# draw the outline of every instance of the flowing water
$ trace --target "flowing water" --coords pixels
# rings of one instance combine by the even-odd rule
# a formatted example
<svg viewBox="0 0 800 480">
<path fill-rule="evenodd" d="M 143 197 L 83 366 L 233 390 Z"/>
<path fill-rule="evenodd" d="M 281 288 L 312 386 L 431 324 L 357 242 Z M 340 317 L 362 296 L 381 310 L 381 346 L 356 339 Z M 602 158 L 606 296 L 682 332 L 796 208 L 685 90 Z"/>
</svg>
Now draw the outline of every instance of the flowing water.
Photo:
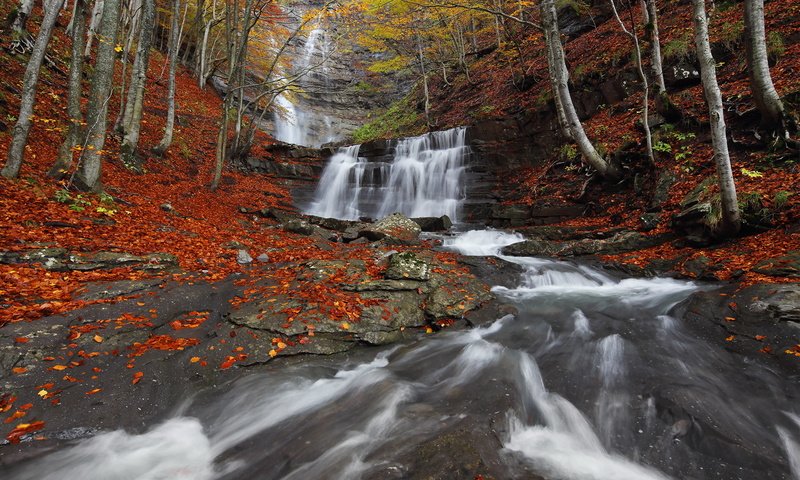
<svg viewBox="0 0 800 480">
<path fill-rule="evenodd" d="M 138 436 L 119 431 L 102 434 L 36 461 L 13 476 L 20 479 L 311 479 L 472 478 L 477 465 L 495 478 L 572 479 L 800 479 L 800 410 L 797 400 L 800 388 L 755 362 L 746 360 L 690 335 L 678 319 L 669 315 L 671 308 L 702 287 L 673 279 L 618 279 L 584 265 L 533 258 L 507 258 L 525 268 L 517 288 L 495 287 L 495 293 L 515 305 L 519 313 L 504 316 L 487 326 L 459 332 L 444 332 L 407 345 L 363 353 L 370 358 L 331 361 L 315 360 L 249 376 L 190 401 L 171 419 Z M 492 231 L 472 231 L 445 241 L 446 248 L 473 255 L 497 254 L 501 246 L 520 240 L 519 236 Z"/>
<path fill-rule="evenodd" d="M 305 41 L 301 55 L 296 56 L 294 65 L 286 77 L 298 76 L 297 84 L 302 93 L 283 92 L 275 98 L 277 108 L 273 118 L 275 127 L 273 133 L 274 138 L 286 143 L 317 148 L 326 143 L 333 142 L 338 139 L 329 116 L 312 111 L 304 110 L 300 105 L 300 96 L 304 94 L 325 95 L 329 91 L 327 62 L 331 53 L 331 45 L 326 31 L 321 26 L 310 31 Z"/>
<path fill-rule="evenodd" d="M 306 213 L 326 217 L 353 220 L 361 217 L 380 218 L 395 212 L 400 212 L 410 217 L 429 217 L 447 215 L 455 222 L 459 220 L 463 203 L 466 197 L 464 182 L 465 161 L 471 152 L 466 140 L 466 127 L 451 129 L 398 140 L 393 147 L 394 152 L 391 161 L 371 161 L 359 156 L 359 146 L 342 147 L 328 162 L 316 191 L 313 203 L 306 209 Z"/>
</svg>

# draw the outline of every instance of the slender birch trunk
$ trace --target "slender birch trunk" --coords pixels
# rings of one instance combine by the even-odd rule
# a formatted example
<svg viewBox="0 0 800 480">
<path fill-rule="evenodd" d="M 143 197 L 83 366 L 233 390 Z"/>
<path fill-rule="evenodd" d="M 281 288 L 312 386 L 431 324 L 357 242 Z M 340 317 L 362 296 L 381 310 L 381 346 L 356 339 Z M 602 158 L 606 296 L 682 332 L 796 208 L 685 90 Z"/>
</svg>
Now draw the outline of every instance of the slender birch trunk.
<svg viewBox="0 0 800 480">
<path fill-rule="evenodd" d="M 87 113 L 86 145 L 79 160 L 80 164 L 75 179 L 76 185 L 82 189 L 94 191 L 102 191 L 102 165 L 101 161 L 107 133 L 107 121 L 108 105 L 112 93 L 115 50 L 121 5 L 121 0 L 105 0 L 99 30 L 99 35 L 102 40 L 98 44 L 94 74 L 90 91 Z"/>
<path fill-rule="evenodd" d="M 585 163 L 593 167 L 605 178 L 614 179 L 619 177 L 620 173 L 612 164 L 601 157 L 588 138 L 578 117 L 568 87 L 568 72 L 565 61 L 564 52 L 560 40 L 560 33 L 558 27 L 557 14 L 554 0 L 542 0 L 540 7 L 542 12 L 542 25 L 545 32 L 545 39 L 548 43 L 547 48 L 551 51 L 547 58 L 553 62 L 553 78 L 556 83 L 553 87 L 557 94 L 563 107 L 565 118 L 573 139 L 576 143 Z"/>
<path fill-rule="evenodd" d="M 68 105 L 67 109 L 69 118 L 69 123 L 66 135 L 59 150 L 58 156 L 48 175 L 55 178 L 61 178 L 65 175 L 72 165 L 74 147 L 78 144 L 82 130 L 83 116 L 80 103 L 83 94 L 82 77 L 84 61 L 83 52 L 86 30 L 87 5 L 85 0 L 75 0 L 75 7 L 73 11 L 72 28 L 72 42 L 71 59 L 69 75 Z"/>
<path fill-rule="evenodd" d="M 152 42 L 155 19 L 155 0 L 144 0 L 142 7 L 142 15 L 137 50 L 131 75 L 131 80 L 122 121 L 123 139 L 121 149 L 121 161 L 126 165 L 130 165 L 138 168 L 140 163 L 137 159 L 135 154 L 138 147 L 143 111 L 143 102 L 146 84 L 146 76 L 149 59 L 149 53 Z"/>
<path fill-rule="evenodd" d="M 35 101 L 39 73 L 44 60 L 47 47 L 64 0 L 46 0 L 45 5 L 45 14 L 34 44 L 33 49 L 24 74 L 20 110 L 13 132 L 12 140 L 8 150 L 7 161 L 0 174 L 7 178 L 17 178 L 23 161 L 24 152 L 31 126 L 31 118 Z"/>
<path fill-rule="evenodd" d="M 647 15 L 647 21 L 646 34 L 650 43 L 651 55 L 651 67 L 653 78 L 658 89 L 656 93 L 660 94 L 666 92 L 666 88 L 664 79 L 661 49 L 660 44 L 660 37 L 658 25 L 658 14 L 656 0 L 644 0 L 644 11 Z"/>
<path fill-rule="evenodd" d="M 173 11 L 170 40 L 169 55 L 168 101 L 168 108 L 164 135 L 160 143 L 152 150 L 158 155 L 163 155 L 172 143 L 175 119 L 175 78 L 177 65 L 177 61 L 179 46 L 179 31 L 180 25 L 178 20 L 180 13 L 180 0 L 173 0 Z"/>
<path fill-rule="evenodd" d="M 728 148 L 722 98 L 716 75 L 715 61 L 712 55 L 708 34 L 708 23 L 705 7 L 705 0 L 692 0 L 694 8 L 695 42 L 701 71 L 701 78 L 706 99 L 709 109 L 712 142 L 720 192 L 721 224 L 718 234 L 723 237 L 734 235 L 741 229 L 741 220 L 740 215 Z"/>
<path fill-rule="evenodd" d="M 91 52 L 94 38 L 96 35 L 97 30 L 100 26 L 104 10 L 104 0 L 95 0 L 88 32 L 86 42 L 84 53 L 84 57 L 89 57 Z"/>
<path fill-rule="evenodd" d="M 16 39 L 19 38 L 27 34 L 27 22 L 34 6 L 35 0 L 20 0 L 18 6 L 14 12 L 13 22 L 11 24 L 11 29 Z"/>
<path fill-rule="evenodd" d="M 643 89 L 642 115 L 641 120 L 645 132 L 646 148 L 649 161 L 651 165 L 655 166 L 655 159 L 653 149 L 652 137 L 649 124 L 649 82 L 644 71 L 641 50 L 638 35 L 635 29 L 635 25 L 633 21 L 631 23 L 631 30 L 628 30 L 620 17 L 616 8 L 614 0 L 610 0 L 612 10 L 616 19 L 622 30 L 631 40 L 633 44 L 636 61 L 637 72 L 642 83 Z"/>
<path fill-rule="evenodd" d="M 785 137 L 788 133 L 786 127 L 784 106 L 774 86 L 769 69 L 764 17 L 764 0 L 744 0 L 744 15 L 745 37 L 748 73 L 753 100 L 761 115 L 763 127 Z"/>
</svg>

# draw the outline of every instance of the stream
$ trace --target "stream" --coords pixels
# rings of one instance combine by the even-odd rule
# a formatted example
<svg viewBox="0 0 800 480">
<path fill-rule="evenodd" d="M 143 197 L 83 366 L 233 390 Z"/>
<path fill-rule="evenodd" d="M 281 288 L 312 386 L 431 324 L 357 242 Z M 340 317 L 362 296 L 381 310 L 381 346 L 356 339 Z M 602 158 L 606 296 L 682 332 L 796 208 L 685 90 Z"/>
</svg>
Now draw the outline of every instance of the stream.
<svg viewBox="0 0 800 480">
<path fill-rule="evenodd" d="M 489 324 L 464 331 L 445 332 L 393 348 L 363 349 L 346 357 L 314 358 L 280 364 L 186 400 L 168 420 L 139 435 L 118 431 L 103 433 L 35 460 L 11 473 L 14 479 L 305 479 L 474 478 L 476 471 L 493 478 L 570 479 L 800 479 L 800 406 L 800 387 L 751 359 L 739 357 L 688 333 L 677 316 L 669 315 L 674 307 L 703 286 L 671 279 L 619 279 L 585 265 L 535 258 L 504 258 L 525 268 L 516 288 L 494 287 L 495 294 L 518 310 Z M 443 247 L 468 255 L 497 255 L 501 247 L 521 240 L 518 235 L 484 229 L 446 238 Z"/>
</svg>

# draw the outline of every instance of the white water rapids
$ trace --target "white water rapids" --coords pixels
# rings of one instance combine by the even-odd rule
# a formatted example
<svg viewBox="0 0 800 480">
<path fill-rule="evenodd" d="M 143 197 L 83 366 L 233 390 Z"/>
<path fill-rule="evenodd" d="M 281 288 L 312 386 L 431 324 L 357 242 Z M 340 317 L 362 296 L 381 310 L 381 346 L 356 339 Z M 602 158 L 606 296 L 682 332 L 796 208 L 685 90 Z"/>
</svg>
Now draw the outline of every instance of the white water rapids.
<svg viewBox="0 0 800 480">
<path fill-rule="evenodd" d="M 602 480 L 697 479 L 799 479 L 800 408 L 796 404 L 800 386 L 784 382 L 765 368 L 695 338 L 668 311 L 700 287 L 691 283 L 669 279 L 619 279 L 587 266 L 544 259 L 500 257 L 522 267 L 523 273 L 517 288 L 495 287 L 495 294 L 513 303 L 519 312 L 467 331 L 445 332 L 413 343 L 381 351 L 367 360 L 312 361 L 248 376 L 186 404 L 173 418 L 139 435 L 110 431 L 32 462 L 13 472 L 13 479 L 313 479 L 470 478 L 460 466 L 479 464 L 460 455 L 479 455 L 484 474 L 499 478 Z M 520 240 L 520 236 L 494 231 L 472 231 L 445 241 L 445 247 L 470 255 L 497 255 L 501 247 Z M 438 440 L 447 446 L 437 451 Z"/>
</svg>

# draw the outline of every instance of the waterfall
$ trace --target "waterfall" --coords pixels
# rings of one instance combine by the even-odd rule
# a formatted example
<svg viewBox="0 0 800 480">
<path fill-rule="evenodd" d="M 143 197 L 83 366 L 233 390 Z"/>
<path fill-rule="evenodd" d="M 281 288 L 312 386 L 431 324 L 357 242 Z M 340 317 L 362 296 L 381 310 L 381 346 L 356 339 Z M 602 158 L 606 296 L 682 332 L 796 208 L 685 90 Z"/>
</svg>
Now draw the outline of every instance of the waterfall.
<svg viewBox="0 0 800 480">
<path fill-rule="evenodd" d="M 466 127 L 458 128 L 397 140 L 391 162 L 369 161 L 359 156 L 359 146 L 342 147 L 329 161 L 320 180 L 314 200 L 305 213 L 329 218 L 356 219 L 362 217 L 379 218 L 395 212 L 400 212 L 410 217 L 429 217 L 447 215 L 456 223 L 460 218 L 460 211 L 465 198 L 464 163 L 471 151 L 466 142 Z"/>
<path fill-rule="evenodd" d="M 273 136 L 283 142 L 297 145 L 317 147 L 336 140 L 331 119 L 327 115 L 317 114 L 312 111 L 304 111 L 300 106 L 298 97 L 302 94 L 288 95 L 285 90 L 275 98 L 276 110 L 274 116 L 274 129 Z M 327 61 L 331 53 L 331 48 L 328 36 L 323 28 L 317 27 L 309 33 L 302 50 L 297 56 L 291 72 L 284 72 L 283 77 L 288 78 L 299 74 L 302 78 L 298 81 L 300 90 L 321 90 L 324 94 L 330 89 L 328 80 L 329 70 Z M 318 73 L 321 73 L 321 83 L 316 78 Z"/>
</svg>

